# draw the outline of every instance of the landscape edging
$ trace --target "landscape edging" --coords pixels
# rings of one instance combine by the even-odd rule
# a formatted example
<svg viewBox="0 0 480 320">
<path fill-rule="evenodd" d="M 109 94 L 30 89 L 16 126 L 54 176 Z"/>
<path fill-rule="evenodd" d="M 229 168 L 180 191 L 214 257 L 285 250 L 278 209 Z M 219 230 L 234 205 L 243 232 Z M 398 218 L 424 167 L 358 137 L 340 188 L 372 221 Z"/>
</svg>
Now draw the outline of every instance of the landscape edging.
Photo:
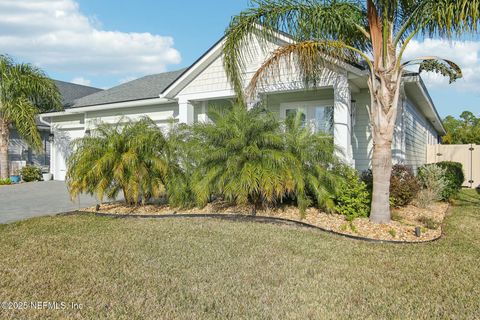
<svg viewBox="0 0 480 320">
<path fill-rule="evenodd" d="M 433 242 L 439 240 L 443 235 L 443 222 L 442 225 L 442 231 L 440 235 L 433 239 L 422 241 L 407 241 L 403 240 L 399 241 L 393 240 L 383 240 L 364 237 L 341 233 L 304 222 L 290 219 L 265 216 L 257 216 L 241 214 L 201 214 L 187 213 L 154 215 L 142 214 L 120 214 L 106 213 L 87 211 L 72 211 L 70 212 L 62 213 L 58 215 L 90 214 L 101 217 L 122 218 L 151 218 L 155 219 L 178 218 L 214 218 L 224 220 L 240 221 L 240 220 L 257 222 L 262 223 L 293 224 L 303 227 L 320 230 L 320 231 L 348 238 L 358 240 L 369 242 L 380 243 L 405 244 L 420 244 Z"/>
</svg>

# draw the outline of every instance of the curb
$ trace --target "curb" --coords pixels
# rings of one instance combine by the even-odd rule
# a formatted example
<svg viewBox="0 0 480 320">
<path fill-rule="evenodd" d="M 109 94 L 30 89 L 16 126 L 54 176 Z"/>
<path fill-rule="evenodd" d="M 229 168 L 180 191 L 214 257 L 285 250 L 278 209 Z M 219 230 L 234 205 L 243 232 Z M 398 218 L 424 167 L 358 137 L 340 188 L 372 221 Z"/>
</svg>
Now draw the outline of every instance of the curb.
<svg viewBox="0 0 480 320">
<path fill-rule="evenodd" d="M 368 242 L 379 243 L 404 244 L 421 244 L 433 242 L 439 240 L 443 235 L 443 227 L 441 235 L 433 239 L 423 241 L 387 240 L 381 240 L 341 233 L 303 222 L 291 219 L 262 216 L 256 216 L 241 214 L 165 214 L 159 215 L 137 214 L 114 214 L 85 211 L 72 211 L 58 214 L 60 216 L 78 215 L 87 214 L 92 214 L 99 217 L 106 217 L 119 219 L 132 218 L 147 218 L 158 219 L 181 218 L 211 218 L 232 221 L 248 221 L 262 223 L 267 223 L 288 225 L 292 225 L 321 231 L 327 233 L 351 239 Z"/>
</svg>

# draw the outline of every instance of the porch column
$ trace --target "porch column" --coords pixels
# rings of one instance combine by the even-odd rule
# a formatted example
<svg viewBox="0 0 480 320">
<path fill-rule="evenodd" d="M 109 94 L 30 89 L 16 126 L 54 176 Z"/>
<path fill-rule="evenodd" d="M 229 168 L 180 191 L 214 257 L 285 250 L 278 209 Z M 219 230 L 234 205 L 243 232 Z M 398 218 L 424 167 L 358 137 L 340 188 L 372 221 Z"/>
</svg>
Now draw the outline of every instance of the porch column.
<svg viewBox="0 0 480 320">
<path fill-rule="evenodd" d="M 194 108 L 193 104 L 189 101 L 185 99 L 180 98 L 178 101 L 179 105 L 179 123 L 192 124 L 194 121 Z"/>
<path fill-rule="evenodd" d="M 347 164 L 354 166 L 351 138 L 352 129 L 351 112 L 351 91 L 348 82 L 347 73 L 343 74 L 340 74 L 334 83 L 334 142 L 339 150 L 338 155 Z"/>
</svg>

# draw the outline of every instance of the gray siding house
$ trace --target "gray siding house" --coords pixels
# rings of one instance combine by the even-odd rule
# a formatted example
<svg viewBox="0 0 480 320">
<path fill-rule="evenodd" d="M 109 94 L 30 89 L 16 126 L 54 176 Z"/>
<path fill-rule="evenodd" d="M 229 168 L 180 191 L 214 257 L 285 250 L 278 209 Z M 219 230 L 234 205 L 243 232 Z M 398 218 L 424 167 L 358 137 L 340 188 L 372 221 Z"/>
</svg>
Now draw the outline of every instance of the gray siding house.
<svg viewBox="0 0 480 320">
<path fill-rule="evenodd" d="M 172 122 L 189 124 L 197 122 L 209 121 L 207 112 L 210 107 L 226 105 L 229 100 L 235 99 L 235 93 L 227 77 L 223 63 L 223 38 L 192 65 L 187 69 L 147 76 L 76 100 L 73 105 L 62 112 L 54 112 L 42 115 L 42 119 L 50 124 L 53 135 L 51 172 L 56 180 L 64 180 L 67 170 L 67 160 L 70 153 L 70 141 L 83 136 L 96 128 L 99 123 L 113 123 L 125 118 L 136 120 L 148 115 L 160 127 L 168 129 Z M 372 141 L 367 110 L 370 100 L 367 83 L 368 73 L 362 66 L 352 65 L 338 61 L 333 62 L 322 70 L 321 79 L 315 88 L 306 88 L 299 71 L 285 66 L 280 66 L 282 72 L 278 78 L 273 79 L 260 89 L 260 97 L 265 103 L 266 107 L 283 120 L 289 113 L 302 112 L 306 120 L 317 130 L 331 128 L 336 146 L 342 151 L 344 162 L 361 171 L 371 166 Z M 392 150 L 395 163 L 403 163 L 415 168 L 426 162 L 426 144 L 436 144 L 445 131 L 440 118 L 420 76 L 415 73 L 405 73 L 402 80 L 402 88 Z M 268 42 L 268 47 L 259 45 L 262 40 L 253 37 L 244 49 L 251 54 L 243 75 L 244 84 L 247 85 L 255 72 L 276 48 L 294 40 L 283 34 L 278 34 L 278 38 Z"/>
<path fill-rule="evenodd" d="M 41 136 L 43 147 L 42 152 L 36 152 L 22 139 L 14 128 L 10 131 L 9 152 L 10 167 L 19 169 L 28 164 L 43 167 L 48 171 L 50 164 L 50 126 L 46 123 L 37 120 L 37 127 Z M 102 89 L 56 80 L 54 80 L 55 83 L 60 92 L 62 99 L 62 104 L 64 108 L 68 108 L 72 106 L 76 100 L 85 96 L 101 91 Z"/>
</svg>

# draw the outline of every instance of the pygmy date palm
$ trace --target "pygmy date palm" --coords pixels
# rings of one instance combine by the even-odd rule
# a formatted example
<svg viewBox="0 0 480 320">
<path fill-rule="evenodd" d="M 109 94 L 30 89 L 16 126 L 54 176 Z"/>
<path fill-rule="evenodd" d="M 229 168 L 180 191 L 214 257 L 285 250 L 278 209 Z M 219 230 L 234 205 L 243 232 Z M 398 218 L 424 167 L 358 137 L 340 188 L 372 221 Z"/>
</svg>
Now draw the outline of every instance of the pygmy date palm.
<svg viewBox="0 0 480 320">
<path fill-rule="evenodd" d="M 198 158 L 200 162 L 193 180 L 193 188 L 198 205 L 204 205 L 208 202 L 211 195 L 218 195 L 233 203 L 242 204 L 251 204 L 253 213 L 261 206 L 278 202 L 288 193 L 296 193 L 295 179 L 300 173 L 292 155 L 284 150 L 285 146 L 280 129 L 280 124 L 271 114 L 265 113 L 259 108 L 248 110 L 242 105 L 236 105 L 230 110 L 224 109 L 209 111 L 209 116 L 212 122 L 196 124 L 193 129 L 197 137 L 197 143 L 202 146 L 201 154 Z"/>
<path fill-rule="evenodd" d="M 6 56 L 0 54 L 0 179 L 4 179 L 8 177 L 9 173 L 8 149 L 9 143 L 10 127 L 14 126 L 18 133 L 28 144 L 36 149 L 40 149 L 42 145 L 41 140 L 36 123 L 36 116 L 43 111 L 48 111 L 61 108 L 61 98 L 57 88 L 52 80 L 47 77 L 41 70 L 36 67 L 29 64 L 16 64 L 13 60 Z"/>
<path fill-rule="evenodd" d="M 105 195 L 111 199 L 115 199 L 121 191 L 126 203 L 132 205 L 143 203 L 154 197 L 158 197 L 165 192 L 166 180 L 168 172 L 168 165 L 164 150 L 166 141 L 161 131 L 152 120 L 145 118 L 137 122 L 123 121 L 113 124 L 100 124 L 90 135 L 73 141 L 73 151 L 68 160 L 67 182 L 71 196 L 74 198 L 80 193 L 96 194 L 102 202 Z"/>
<path fill-rule="evenodd" d="M 330 212 L 334 211 L 334 198 L 340 182 L 342 178 L 331 169 L 331 166 L 339 162 L 333 142 L 333 137 L 328 134 L 320 132 L 315 132 L 314 128 L 310 125 L 305 125 L 302 120 L 302 115 L 300 112 L 293 116 L 288 117 L 285 121 L 285 130 L 284 135 L 286 151 L 293 155 L 299 168 L 300 175 L 296 177 L 296 196 L 299 207 L 302 213 L 309 206 L 313 204 L 320 208 Z"/>
<path fill-rule="evenodd" d="M 326 63 L 330 63 L 334 60 L 348 62 L 366 61 L 369 73 L 368 85 L 371 97 L 369 112 L 373 144 L 372 169 L 374 178 L 372 204 L 370 217 L 373 222 L 388 222 L 390 218 L 389 197 L 389 181 L 392 165 L 392 155 L 391 150 L 402 78 L 405 67 L 418 64 L 420 70 L 434 71 L 449 77 L 451 82 L 462 76 L 459 67 L 452 62 L 436 57 L 421 57 L 408 61 L 401 59 L 412 38 L 416 36 L 439 36 L 449 38 L 459 36 L 466 32 L 476 31 L 480 14 L 480 0 L 372 0 L 360 1 L 338 0 L 254 0 L 252 7 L 234 17 L 226 32 L 224 51 L 224 65 L 230 80 L 240 98 L 244 98 L 245 90 L 243 74 L 247 61 L 257 52 L 244 49 L 256 35 L 261 35 L 260 42 L 265 48 L 279 30 L 290 34 L 294 41 L 279 48 L 268 58 L 253 77 L 248 87 L 251 94 L 256 91 L 263 80 L 273 74 L 282 72 L 281 63 L 292 64 L 300 71 L 307 84 L 317 84 Z"/>
</svg>

